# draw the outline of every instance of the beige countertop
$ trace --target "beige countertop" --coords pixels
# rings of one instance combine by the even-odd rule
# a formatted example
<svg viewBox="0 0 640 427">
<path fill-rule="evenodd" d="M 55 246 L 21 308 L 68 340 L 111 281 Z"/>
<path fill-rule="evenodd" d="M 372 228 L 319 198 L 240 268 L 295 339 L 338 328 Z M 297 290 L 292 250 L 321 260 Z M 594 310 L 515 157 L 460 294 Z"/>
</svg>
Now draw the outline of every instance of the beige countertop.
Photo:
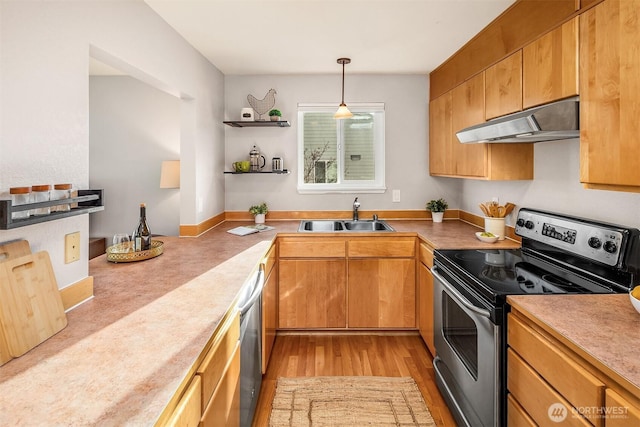
<svg viewBox="0 0 640 427">
<path fill-rule="evenodd" d="M 195 363 L 234 301 L 244 282 L 270 245 L 277 233 L 288 234 L 297 232 L 299 221 L 269 221 L 276 229 L 241 237 L 228 234 L 227 230 L 247 223 L 225 222 L 197 238 L 155 237 L 164 242 L 164 253 L 159 257 L 140 262 L 113 264 L 104 255 L 89 261 L 89 274 L 94 277 L 94 298 L 67 312 L 68 326 L 59 333 L 22 356 L 11 361 L 0 368 L 0 425 L 152 425 L 183 382 L 193 371 Z M 440 224 L 417 221 L 388 221 L 400 233 L 414 233 L 435 247 L 499 248 L 520 246 L 512 240 L 486 245 L 476 239 L 474 234 L 479 228 L 460 221 L 448 220 Z"/>
<path fill-rule="evenodd" d="M 637 351 L 640 347 L 640 313 L 636 312 L 632 306 L 628 294 L 616 294 L 614 295 L 534 295 L 508 296 L 507 301 L 534 322 L 550 333 L 598 369 L 613 379 L 636 396 L 640 396 L 640 368 Z"/>
</svg>

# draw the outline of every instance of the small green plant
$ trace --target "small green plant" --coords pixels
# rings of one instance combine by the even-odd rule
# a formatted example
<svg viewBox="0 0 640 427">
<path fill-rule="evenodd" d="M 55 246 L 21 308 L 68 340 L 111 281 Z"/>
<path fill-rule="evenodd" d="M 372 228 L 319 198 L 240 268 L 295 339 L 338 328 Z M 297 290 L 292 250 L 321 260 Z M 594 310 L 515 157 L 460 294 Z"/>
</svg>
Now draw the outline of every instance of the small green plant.
<svg viewBox="0 0 640 427">
<path fill-rule="evenodd" d="M 444 212 L 448 207 L 448 203 L 442 198 L 441 198 L 437 200 L 430 200 L 426 205 L 426 209 L 432 212 Z"/>
<path fill-rule="evenodd" d="M 282 113 L 277 109 L 273 109 L 268 112 L 269 116 L 276 116 L 281 117 L 282 115 Z"/>
<path fill-rule="evenodd" d="M 254 205 L 249 208 L 249 212 L 253 215 L 263 214 L 267 214 L 268 212 L 268 207 L 266 203 L 267 202 L 262 202 L 262 203 L 258 205 Z"/>
</svg>

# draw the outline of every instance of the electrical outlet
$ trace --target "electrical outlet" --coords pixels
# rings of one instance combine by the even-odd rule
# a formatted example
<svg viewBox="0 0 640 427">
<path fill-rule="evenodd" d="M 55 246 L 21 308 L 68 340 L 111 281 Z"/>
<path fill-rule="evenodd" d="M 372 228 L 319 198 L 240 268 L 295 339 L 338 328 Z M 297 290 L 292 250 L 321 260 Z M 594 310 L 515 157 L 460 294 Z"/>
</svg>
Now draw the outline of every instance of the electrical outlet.
<svg viewBox="0 0 640 427">
<path fill-rule="evenodd" d="M 392 193 L 392 202 L 400 202 L 401 198 L 401 194 L 400 190 L 393 190 Z"/>
<path fill-rule="evenodd" d="M 80 260 L 80 232 L 76 232 L 65 235 L 65 264 L 66 264 Z"/>
</svg>

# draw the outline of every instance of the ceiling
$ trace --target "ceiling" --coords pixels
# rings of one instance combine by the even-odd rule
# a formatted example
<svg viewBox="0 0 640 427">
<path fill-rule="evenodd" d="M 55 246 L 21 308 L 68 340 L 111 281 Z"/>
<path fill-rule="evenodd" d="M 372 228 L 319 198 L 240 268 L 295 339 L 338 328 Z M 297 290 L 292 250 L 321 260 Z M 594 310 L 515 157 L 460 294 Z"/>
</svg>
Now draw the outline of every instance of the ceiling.
<svg viewBox="0 0 640 427">
<path fill-rule="evenodd" d="M 427 74 L 443 62 L 516 0 L 143 0 L 159 15 L 212 63 L 226 75 L 335 73 L 343 70 L 336 60 L 340 57 L 349 57 L 353 60 L 346 68 L 347 73 L 414 74 Z"/>
</svg>

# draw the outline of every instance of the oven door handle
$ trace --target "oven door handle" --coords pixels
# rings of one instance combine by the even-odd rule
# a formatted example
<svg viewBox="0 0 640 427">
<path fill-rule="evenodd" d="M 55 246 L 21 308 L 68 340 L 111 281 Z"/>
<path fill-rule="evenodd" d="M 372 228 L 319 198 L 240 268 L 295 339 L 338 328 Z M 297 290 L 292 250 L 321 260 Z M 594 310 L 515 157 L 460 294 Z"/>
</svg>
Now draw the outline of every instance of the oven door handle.
<svg viewBox="0 0 640 427">
<path fill-rule="evenodd" d="M 435 267 L 431 272 L 434 277 L 438 279 L 448 293 L 452 295 L 455 299 L 465 307 L 471 311 L 477 314 L 490 319 L 490 313 L 488 310 L 480 308 L 475 306 L 456 289 L 452 286 L 438 273 Z"/>
</svg>

